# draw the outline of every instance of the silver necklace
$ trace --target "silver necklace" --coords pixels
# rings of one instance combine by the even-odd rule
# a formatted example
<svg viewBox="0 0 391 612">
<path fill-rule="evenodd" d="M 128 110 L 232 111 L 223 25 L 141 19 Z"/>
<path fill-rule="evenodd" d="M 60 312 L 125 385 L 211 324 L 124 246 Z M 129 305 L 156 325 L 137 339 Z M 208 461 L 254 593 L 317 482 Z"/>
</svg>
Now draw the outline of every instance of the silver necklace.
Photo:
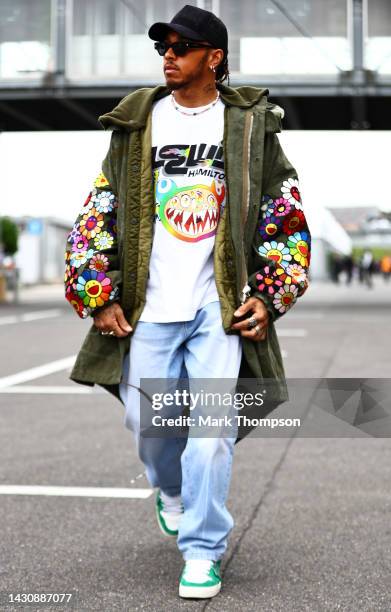
<svg viewBox="0 0 391 612">
<path fill-rule="evenodd" d="M 171 99 L 175 109 L 179 112 L 185 115 L 190 116 L 201 114 L 211 109 L 218 101 L 220 97 L 220 92 L 218 91 L 217 95 L 215 100 L 208 104 L 208 106 L 202 110 L 197 112 L 188 112 L 184 111 L 179 107 L 175 101 L 174 92 L 171 92 Z"/>
</svg>

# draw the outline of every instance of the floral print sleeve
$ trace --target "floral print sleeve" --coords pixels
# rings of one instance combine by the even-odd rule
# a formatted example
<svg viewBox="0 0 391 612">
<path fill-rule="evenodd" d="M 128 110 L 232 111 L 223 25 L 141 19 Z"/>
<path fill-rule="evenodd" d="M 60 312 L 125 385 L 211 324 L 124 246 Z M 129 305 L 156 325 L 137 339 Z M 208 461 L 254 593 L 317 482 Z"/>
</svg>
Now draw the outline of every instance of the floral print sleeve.
<svg viewBox="0 0 391 612">
<path fill-rule="evenodd" d="M 287 312 L 307 289 L 311 250 L 311 235 L 304 212 L 297 173 L 287 159 L 277 139 L 273 142 L 277 152 L 273 158 L 271 177 L 267 181 L 261 202 L 257 227 L 252 248 L 256 251 L 257 270 L 249 278 L 249 284 L 252 290 L 250 294 L 263 300 L 274 321 Z"/>
<path fill-rule="evenodd" d="M 65 287 L 65 296 L 77 313 L 83 319 L 95 314 L 98 309 L 110 303 L 119 299 L 118 264 L 116 215 L 118 204 L 117 199 L 106 177 L 101 173 L 97 178 L 67 238 L 65 257 L 66 266 L 64 279 Z"/>
</svg>

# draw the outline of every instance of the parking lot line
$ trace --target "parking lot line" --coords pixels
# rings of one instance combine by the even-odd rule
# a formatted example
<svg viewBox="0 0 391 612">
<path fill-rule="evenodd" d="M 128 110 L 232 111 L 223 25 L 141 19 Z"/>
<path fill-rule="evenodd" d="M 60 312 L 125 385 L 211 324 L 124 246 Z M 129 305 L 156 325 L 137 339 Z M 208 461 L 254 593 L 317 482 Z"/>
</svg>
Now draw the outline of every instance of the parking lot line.
<svg viewBox="0 0 391 612">
<path fill-rule="evenodd" d="M 72 367 L 76 358 L 76 354 L 68 357 L 58 360 L 11 375 L 1 378 L 0 379 L 0 389 L 7 387 L 11 387 L 18 384 L 40 378 L 53 373 Z"/>
<path fill-rule="evenodd" d="M 149 497 L 153 494 L 153 489 L 149 488 L 122 488 L 88 487 L 58 486 L 54 486 L 0 485 L 0 495 L 29 495 L 52 496 L 100 497 L 113 498 L 134 498 L 145 499 Z"/>
<path fill-rule="evenodd" d="M 292 312 L 289 312 L 289 317 L 296 319 L 303 319 L 307 320 L 314 319 L 321 319 L 325 317 L 325 313 L 321 311 L 315 312 L 301 311 L 299 310 L 298 312 L 293 309 Z"/>
<path fill-rule="evenodd" d="M 278 328 L 277 333 L 278 337 L 304 337 L 308 335 L 308 330 L 299 328 L 290 329 L 286 328 Z"/>
<path fill-rule="evenodd" d="M 60 309 L 52 309 L 48 310 L 37 311 L 18 315 L 12 315 L 0 317 L 0 325 L 6 325 L 18 323 L 23 322 L 29 322 L 42 319 L 50 318 L 54 318 L 60 316 L 64 312 Z"/>
<path fill-rule="evenodd" d="M 79 385 L 75 384 L 71 385 L 57 386 L 27 385 L 19 386 L 21 385 L 0 388 L 0 394 L 60 394 L 94 394 L 98 393 L 105 394 L 104 390 L 90 388 L 90 387 Z"/>
</svg>

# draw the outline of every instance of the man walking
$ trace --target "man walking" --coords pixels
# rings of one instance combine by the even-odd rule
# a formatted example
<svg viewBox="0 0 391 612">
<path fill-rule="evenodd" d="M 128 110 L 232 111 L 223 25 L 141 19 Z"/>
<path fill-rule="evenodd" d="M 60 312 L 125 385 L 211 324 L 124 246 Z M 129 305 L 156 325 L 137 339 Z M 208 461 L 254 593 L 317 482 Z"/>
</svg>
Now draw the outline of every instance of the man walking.
<svg viewBox="0 0 391 612">
<path fill-rule="evenodd" d="M 159 527 L 167 537 L 175 537 L 185 563 L 179 582 L 180 597 L 212 598 L 221 588 L 220 566 L 234 521 L 226 506 L 234 446 L 240 438 L 235 428 L 229 436 L 201 437 L 189 432 L 188 437 L 142 437 L 140 415 L 140 378 L 158 378 L 168 380 L 217 380 L 226 389 L 241 376 L 275 381 L 269 409 L 288 398 L 280 349 L 273 322 L 284 314 L 307 289 L 310 254 L 310 234 L 303 211 L 297 174 L 282 150 L 275 132 L 280 132 L 282 109 L 267 101 L 268 90 L 251 87 L 232 88 L 222 83 L 228 76 L 228 35 L 225 25 L 211 12 L 187 5 L 168 23 L 155 23 L 148 32 L 162 58 L 166 86 L 139 89 L 123 99 L 112 112 L 100 117 L 101 125 L 113 131 L 110 147 L 99 174 L 67 240 L 66 296 L 82 319 L 92 315 L 94 321 L 72 370 L 71 379 L 84 384 L 99 384 L 116 395 L 125 405 L 125 425 L 132 431 L 151 486 L 157 487 L 155 509 Z"/>
</svg>

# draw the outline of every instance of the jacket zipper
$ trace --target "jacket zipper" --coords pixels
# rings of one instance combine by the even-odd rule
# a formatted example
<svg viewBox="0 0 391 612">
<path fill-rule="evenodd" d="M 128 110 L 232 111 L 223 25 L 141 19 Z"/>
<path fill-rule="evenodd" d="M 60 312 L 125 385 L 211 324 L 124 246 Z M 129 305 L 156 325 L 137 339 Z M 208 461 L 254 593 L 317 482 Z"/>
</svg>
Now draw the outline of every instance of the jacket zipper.
<svg viewBox="0 0 391 612">
<path fill-rule="evenodd" d="M 243 154 L 243 180 L 242 203 L 242 227 L 244 232 L 248 215 L 250 194 L 250 173 L 249 169 L 250 165 L 251 143 L 251 138 L 253 126 L 253 113 L 249 110 L 246 114 L 243 141 L 244 139 Z M 241 260 L 242 264 L 241 275 L 241 283 L 243 286 L 241 293 L 241 304 L 244 304 L 249 297 L 251 290 L 251 288 L 248 283 L 246 263 L 246 256 L 244 246 Z"/>
</svg>

